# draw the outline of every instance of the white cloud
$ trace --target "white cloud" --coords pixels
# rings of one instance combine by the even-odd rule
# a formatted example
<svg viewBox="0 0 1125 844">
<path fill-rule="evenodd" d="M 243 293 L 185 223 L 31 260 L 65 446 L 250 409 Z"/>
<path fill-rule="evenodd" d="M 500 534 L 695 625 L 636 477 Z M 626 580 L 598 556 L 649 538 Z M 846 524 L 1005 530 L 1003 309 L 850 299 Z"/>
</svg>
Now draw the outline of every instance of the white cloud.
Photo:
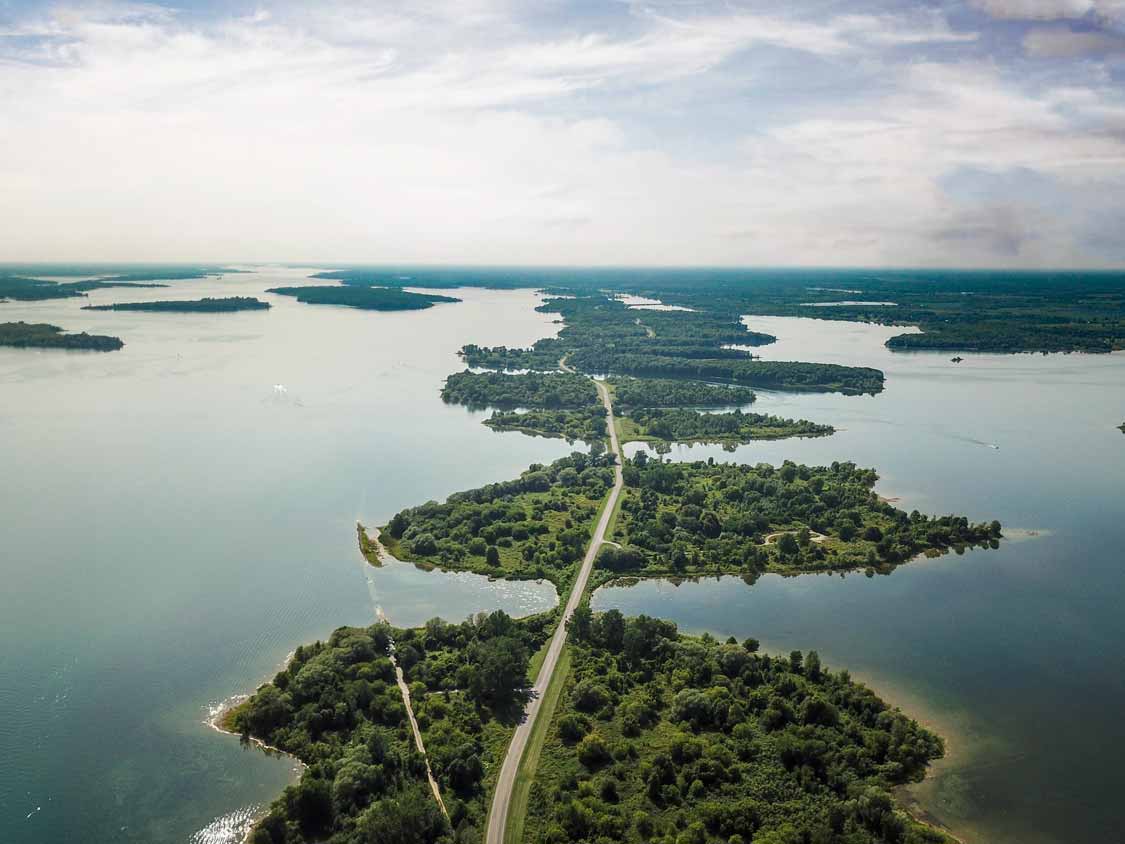
<svg viewBox="0 0 1125 844">
<path fill-rule="evenodd" d="M 146 6 L 81 7 L 21 24 L 35 43 L 0 64 L 0 216 L 5 222 L 0 259 L 433 261 L 499 263 L 1023 263 L 1109 260 L 1082 252 L 1080 220 L 993 198 L 977 204 L 946 195 L 942 176 L 958 168 L 1026 168 L 1075 193 L 1122 181 L 1125 141 L 1106 127 L 1121 126 L 1125 97 L 1083 78 L 1045 90 L 1024 89 L 992 61 L 971 60 L 954 52 L 974 48 L 976 33 L 953 31 L 940 15 L 919 11 L 829 14 L 819 23 L 768 13 L 638 11 L 611 26 L 545 27 L 523 19 L 525 5 L 484 0 L 465 6 L 451 1 L 416 5 L 395 3 L 259 9 L 246 16 L 195 24 Z"/>
</svg>

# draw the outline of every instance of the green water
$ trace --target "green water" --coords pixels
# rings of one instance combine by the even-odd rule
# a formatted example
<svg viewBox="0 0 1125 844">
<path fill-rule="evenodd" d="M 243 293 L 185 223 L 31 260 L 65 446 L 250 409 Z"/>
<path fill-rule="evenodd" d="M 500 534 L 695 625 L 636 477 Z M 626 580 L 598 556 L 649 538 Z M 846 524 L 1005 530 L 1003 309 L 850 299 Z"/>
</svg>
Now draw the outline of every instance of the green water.
<svg viewBox="0 0 1125 844">
<path fill-rule="evenodd" d="M 959 365 L 940 354 L 891 354 L 881 344 L 896 329 L 807 319 L 751 318 L 748 326 L 775 334 L 780 342 L 759 350 L 764 357 L 862 364 L 879 367 L 887 373 L 887 391 L 875 397 L 762 394 L 756 409 L 835 425 L 841 430 L 830 438 L 750 444 L 730 454 L 717 447 L 676 447 L 671 458 L 814 463 L 848 460 L 880 469 L 879 492 L 907 510 L 967 514 L 974 520 L 1001 519 L 1011 540 L 998 551 L 977 551 L 913 563 L 887 576 L 765 576 L 752 587 L 733 577 L 676 584 L 662 580 L 597 592 L 593 606 L 668 617 L 690 631 L 759 638 L 769 650 L 816 649 L 832 667 L 847 667 L 949 737 L 951 758 L 919 792 L 932 812 L 971 841 L 992 844 L 1059 844 L 1125 841 L 1119 805 L 1125 786 L 1125 729 L 1120 714 L 1125 707 L 1125 575 L 1122 564 L 1125 541 L 1125 436 L 1115 427 L 1125 415 L 1125 356 L 969 356 Z"/>
<path fill-rule="evenodd" d="M 469 575 L 426 574 L 404 564 L 375 571 L 362 562 L 356 546 L 355 521 L 377 524 L 402 507 L 517 474 L 530 462 L 550 460 L 569 451 L 561 442 L 490 432 L 477 414 L 443 405 L 437 396 L 443 377 L 460 366 L 455 351 L 465 342 L 524 344 L 556 331 L 533 293 L 466 290 L 463 303 L 412 313 L 388 314 L 304 305 L 270 293 L 271 312 L 213 315 L 82 312 L 81 301 L 0 304 L 4 320 L 32 320 L 122 336 L 125 350 L 108 354 L 0 349 L 0 536 L 0 842 L 233 842 L 254 807 L 275 797 L 292 776 L 291 763 L 251 751 L 204 725 L 209 707 L 272 676 L 290 650 L 343 624 L 371 624 L 378 604 L 394 623 L 412 626 L 438 614 L 455 619 L 500 606 L 516 614 L 548 608 L 557 600 L 550 584 L 504 584 Z M 253 294 L 307 274 L 279 271 L 176 284 L 173 290 L 95 291 L 90 302 Z"/>
</svg>

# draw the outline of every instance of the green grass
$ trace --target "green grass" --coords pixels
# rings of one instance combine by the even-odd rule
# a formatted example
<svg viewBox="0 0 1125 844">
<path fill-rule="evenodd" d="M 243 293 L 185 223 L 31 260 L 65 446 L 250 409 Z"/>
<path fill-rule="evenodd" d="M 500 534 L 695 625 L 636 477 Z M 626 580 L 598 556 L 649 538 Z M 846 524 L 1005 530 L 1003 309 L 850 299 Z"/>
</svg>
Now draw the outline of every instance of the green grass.
<svg viewBox="0 0 1125 844">
<path fill-rule="evenodd" d="M 564 646 L 553 677 L 545 692 L 538 716 L 530 734 L 514 783 L 505 832 L 504 844 L 521 844 L 531 790 L 544 744 L 554 719 L 554 714 L 563 689 L 570 675 L 571 665 L 571 655 L 569 647 Z"/>
</svg>

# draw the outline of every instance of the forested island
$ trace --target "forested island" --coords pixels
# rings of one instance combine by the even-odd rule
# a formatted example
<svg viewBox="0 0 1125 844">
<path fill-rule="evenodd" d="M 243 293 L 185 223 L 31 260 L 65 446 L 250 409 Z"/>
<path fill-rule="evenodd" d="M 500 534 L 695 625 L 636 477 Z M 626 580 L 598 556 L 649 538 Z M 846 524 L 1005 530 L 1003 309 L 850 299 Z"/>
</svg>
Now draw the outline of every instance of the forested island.
<svg viewBox="0 0 1125 844">
<path fill-rule="evenodd" d="M 607 382 L 615 406 L 623 409 L 640 408 L 719 407 L 732 407 L 749 405 L 757 399 L 751 388 L 719 383 L 668 379 L 643 379 L 624 377 L 610 377 Z"/>
<path fill-rule="evenodd" d="M 774 342 L 773 336 L 748 331 L 735 315 L 699 310 L 688 312 L 643 311 L 643 317 L 615 298 L 602 293 L 548 299 L 536 310 L 561 313 L 566 325 L 558 337 L 539 340 L 530 349 L 486 348 L 470 344 L 461 350 L 468 366 L 502 370 L 556 370 L 561 361 L 583 373 L 693 379 L 764 388 L 856 394 L 881 392 L 884 374 L 877 369 L 816 363 L 756 360 L 749 352 L 736 346 L 754 347 Z"/>
<path fill-rule="evenodd" d="M 496 372 L 477 373 L 465 371 L 448 376 L 441 392 L 441 398 L 446 402 L 466 405 L 471 408 L 500 407 L 517 407 L 555 409 L 565 408 L 574 409 L 601 405 L 594 383 L 588 377 L 567 372 L 533 372 L 519 375 Z"/>
<path fill-rule="evenodd" d="M 834 433 L 834 427 L 803 420 L 794 420 L 767 414 L 745 413 L 739 409 L 726 413 L 703 413 L 682 408 L 674 409 L 652 409 L 636 408 L 617 418 L 620 441 L 663 442 L 741 444 L 755 440 L 826 436 Z"/>
<path fill-rule="evenodd" d="M 288 287 L 269 288 L 266 292 L 295 297 L 300 302 L 309 304 L 336 305 L 366 310 L 387 311 L 419 310 L 429 308 L 438 303 L 453 303 L 462 301 L 453 297 L 430 294 L 421 294 L 394 289 L 340 286 L 294 286 Z"/>
<path fill-rule="evenodd" d="M 891 788 L 923 779 L 928 763 L 944 755 L 943 740 L 879 699 L 871 690 L 822 665 L 816 651 L 776 657 L 758 654 L 756 640 L 718 642 L 707 634 L 699 639 L 680 635 L 674 623 L 644 616 L 625 618 L 616 609 L 596 615 L 581 607 L 572 620 L 570 670 L 543 745 L 521 840 L 543 842 L 607 841 L 670 844 L 808 844 L 812 842 L 863 844 L 952 844 L 951 838 L 914 820 L 896 806 Z"/>
<path fill-rule="evenodd" d="M 815 468 L 786 462 L 780 467 L 701 462 L 673 463 L 648 458 L 642 451 L 624 466 L 625 492 L 612 536 L 621 547 L 603 546 L 593 575 L 598 582 L 621 576 L 686 576 L 727 573 L 755 576 L 767 571 L 789 574 L 863 568 L 884 573 L 918 556 L 977 546 L 996 547 L 1002 535 L 1000 523 L 974 524 L 962 516 L 931 517 L 898 509 L 875 494 L 876 472 L 843 462 Z M 509 578 L 547 578 L 562 588 L 569 582 L 590 535 L 593 517 L 611 481 L 607 457 L 575 454 L 547 466 L 533 465 L 517 480 L 455 494 L 442 504 L 432 502 L 400 512 L 380 531 L 389 550 L 397 559 Z"/>
<path fill-rule="evenodd" d="M 125 345 L 120 338 L 106 335 L 92 335 L 85 332 L 74 334 L 65 333 L 63 329 L 57 326 L 45 323 L 29 323 L 17 322 L 0 323 L 0 346 L 19 348 L 50 348 L 79 350 L 112 351 L 120 349 Z"/>
<path fill-rule="evenodd" d="M 57 282 L 17 276 L 0 276 L 0 300 L 33 301 L 41 301 L 55 299 L 81 297 L 91 290 L 107 288 L 160 288 L 168 285 L 153 283 L 141 283 L 111 280 L 92 280 L 73 282 Z"/>
<path fill-rule="evenodd" d="M 191 313 L 215 313 L 254 310 L 267 310 L 271 305 L 254 297 L 233 297 L 217 298 L 205 297 L 197 300 L 175 300 L 144 302 L 119 303 L 83 306 L 83 310 L 106 311 L 178 312 Z"/>
<path fill-rule="evenodd" d="M 705 844 L 714 841 L 779 844 L 819 841 L 861 844 L 943 844 L 951 839 L 913 820 L 896 806 L 889 789 L 923 778 L 928 763 L 943 754 L 942 740 L 881 701 L 871 690 L 822 665 L 815 651 L 774 657 L 758 654 L 757 642 L 685 637 L 669 622 L 610 611 L 595 615 L 582 606 L 571 621 L 568 667 L 546 735 L 521 840 L 549 842 L 617 841 Z M 285 790 L 251 832 L 249 844 L 449 844 L 481 841 L 490 788 L 528 692 L 530 657 L 546 643 L 554 612 L 518 621 L 496 611 L 455 625 L 434 619 L 421 628 L 402 630 L 380 623 L 367 628 L 340 628 L 324 643 L 300 647 L 276 677 L 222 717 L 222 727 L 291 754 L 305 763 L 299 782 Z M 426 753 L 416 750 L 393 658 L 402 669 Z M 426 758 L 442 800 L 436 800 L 427 783 Z"/>
<path fill-rule="evenodd" d="M 452 625 L 435 618 L 420 629 L 400 630 L 381 623 L 368 628 L 340 628 L 326 641 L 298 648 L 287 666 L 245 702 L 225 713 L 220 724 L 226 729 L 287 752 L 306 764 L 298 783 L 286 789 L 252 831 L 248 844 L 300 844 L 329 841 L 333 844 L 449 844 L 481 841 L 490 779 L 504 753 L 527 696 L 529 658 L 546 641 L 553 615 L 547 614 L 517 622 L 499 611 Z M 403 673 L 426 752 L 424 757 L 415 746 L 403 695 L 398 687 L 392 655 Z M 427 784 L 426 757 L 442 797 L 439 805 Z"/>
</svg>

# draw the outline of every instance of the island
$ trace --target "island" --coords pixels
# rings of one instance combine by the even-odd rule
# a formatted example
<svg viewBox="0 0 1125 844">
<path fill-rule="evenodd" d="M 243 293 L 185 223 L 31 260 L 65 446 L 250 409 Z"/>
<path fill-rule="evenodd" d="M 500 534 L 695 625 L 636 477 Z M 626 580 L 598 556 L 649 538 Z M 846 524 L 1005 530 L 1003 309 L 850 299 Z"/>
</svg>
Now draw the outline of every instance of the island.
<svg viewBox="0 0 1125 844">
<path fill-rule="evenodd" d="M 111 351 L 119 350 L 125 345 L 120 338 L 106 335 L 92 335 L 84 332 L 76 334 L 68 334 L 60 327 L 45 323 L 29 323 L 17 322 L 0 323 L 0 346 L 19 348 L 45 348 L 78 350 Z"/>
<path fill-rule="evenodd" d="M 292 755 L 305 764 L 299 781 L 277 798 L 246 840 L 251 844 L 304 844 L 308 842 L 426 844 L 481 841 L 490 785 L 527 697 L 529 658 L 545 644 L 554 616 L 551 612 L 517 622 L 499 610 L 455 625 L 435 618 L 422 628 L 402 630 L 381 622 L 368 628 L 340 628 L 326 641 L 297 648 L 287 666 L 245 702 L 222 714 L 221 728 Z"/>
<path fill-rule="evenodd" d="M 853 680 L 824 666 L 816 651 L 777 656 L 759 654 L 757 640 L 717 642 L 712 636 L 690 637 L 679 634 L 674 623 L 644 616 L 626 618 L 615 609 L 595 615 L 583 606 L 572 616 L 568 667 L 542 745 L 522 827 L 513 827 L 513 840 L 555 842 L 602 841 L 673 844 L 798 844 L 802 842 L 848 842 L 852 844 L 952 844 L 953 839 L 911 818 L 896 805 L 891 789 L 923 778 L 928 764 L 945 753 L 942 740 Z"/>
<path fill-rule="evenodd" d="M 215 298 L 205 297 L 197 300 L 175 300 L 144 302 L 133 302 L 83 306 L 83 310 L 102 311 L 140 311 L 145 312 L 210 313 L 231 312 L 251 310 L 267 310 L 271 305 L 254 297 L 237 297 Z"/>
<path fill-rule="evenodd" d="M 682 408 L 674 409 L 650 409 L 636 408 L 617 418 L 618 434 L 621 442 L 640 441 L 646 442 L 717 443 L 728 445 L 744 444 L 756 440 L 768 440 L 795 437 L 815 437 L 831 435 L 836 431 L 832 426 L 760 413 L 745 413 L 740 409 L 725 413 L 703 413 Z"/>
<path fill-rule="evenodd" d="M 266 292 L 295 297 L 300 303 L 344 306 L 364 310 L 387 311 L 421 310 L 442 303 L 453 303 L 462 301 L 454 297 L 432 294 L 422 294 L 395 289 L 349 286 L 294 286 L 268 289 Z"/>
<path fill-rule="evenodd" d="M 0 276 L 0 300 L 37 301 L 65 298 L 82 297 L 89 290 L 108 288 L 160 288 L 168 285 L 153 283 L 143 283 L 109 280 L 93 280 L 59 283 L 45 280 L 15 276 Z"/>
<path fill-rule="evenodd" d="M 557 370 L 561 360 L 573 369 L 589 374 L 686 379 L 783 390 L 872 394 L 882 391 L 884 374 L 875 368 L 789 361 L 766 361 L 755 359 L 747 349 L 775 342 L 771 335 L 748 331 L 736 315 L 697 309 L 673 312 L 645 311 L 643 317 L 613 296 L 599 293 L 546 299 L 536 310 L 560 313 L 566 325 L 556 338 L 543 338 L 527 349 L 465 345 L 461 356 L 470 367 L 504 370 Z"/>
<path fill-rule="evenodd" d="M 899 510 L 873 492 L 877 473 L 845 462 L 816 467 L 785 462 L 781 467 L 704 462 L 676 463 L 652 459 L 641 451 L 623 466 L 625 487 L 610 542 L 601 548 L 593 576 L 596 584 L 623 577 L 687 576 L 733 574 L 756 577 L 765 572 L 792 573 L 859 570 L 885 573 L 923 554 L 934 555 L 974 546 L 997 547 L 1002 535 L 1000 522 L 973 524 L 964 516 L 931 516 Z M 388 551 L 398 560 L 513 579 L 549 579 L 562 589 L 572 581 L 575 565 L 590 535 L 594 512 L 610 484 L 609 455 L 594 456 L 577 453 L 547 466 L 533 465 L 516 480 L 455 494 L 443 503 L 432 502 L 400 512 L 379 532 Z"/>
</svg>

